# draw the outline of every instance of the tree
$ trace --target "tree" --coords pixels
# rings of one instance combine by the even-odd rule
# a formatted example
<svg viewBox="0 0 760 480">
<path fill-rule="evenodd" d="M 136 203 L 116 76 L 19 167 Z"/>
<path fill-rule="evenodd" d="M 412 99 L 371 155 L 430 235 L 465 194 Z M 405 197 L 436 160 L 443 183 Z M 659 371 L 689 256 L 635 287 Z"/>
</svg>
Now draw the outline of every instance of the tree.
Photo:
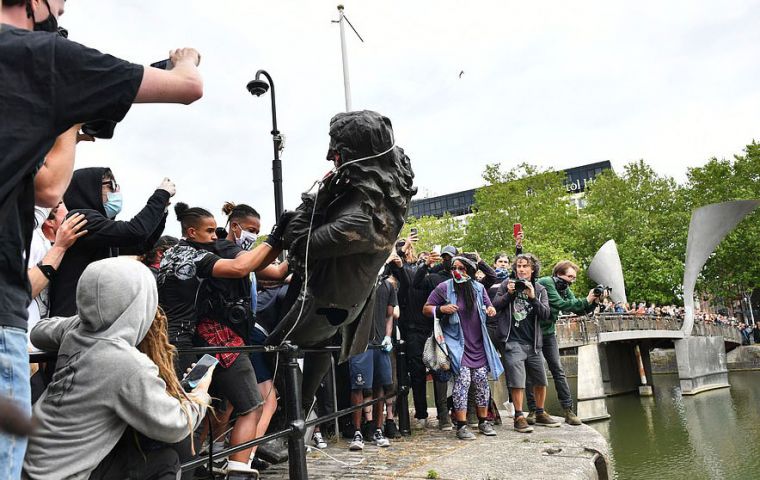
<svg viewBox="0 0 760 480">
<path fill-rule="evenodd" d="M 586 196 L 586 206 L 583 210 L 579 224 L 576 249 L 579 255 L 589 260 L 603 243 L 613 238 L 617 243 L 625 278 L 628 301 L 643 301 L 663 304 L 680 301 L 685 253 L 685 244 L 689 218 L 683 190 L 671 177 L 658 175 L 642 160 L 626 165 L 621 176 L 609 170 L 598 176 Z"/>
<path fill-rule="evenodd" d="M 428 216 L 419 218 L 409 217 L 400 234 L 400 238 L 405 238 L 409 235 L 411 228 L 417 228 L 419 240 L 415 248 L 418 253 L 424 251 L 432 251 L 435 245 L 445 246 L 450 245 L 461 246 L 464 240 L 465 232 L 465 228 L 462 221 L 454 218 L 447 213 L 444 217 L 440 218 L 432 217 Z"/>
<path fill-rule="evenodd" d="M 760 286 L 760 212 L 755 211 L 743 220 L 719 245 L 714 254 L 708 259 L 697 286 L 697 291 L 725 299 L 734 299 Z M 760 198 L 760 146 L 754 141 L 745 147 L 745 155 L 735 156 L 732 160 L 711 158 L 703 167 L 691 168 L 687 172 L 688 204 L 691 210 L 707 204 L 736 200 Z"/>
<path fill-rule="evenodd" d="M 543 264 L 542 275 L 548 275 L 553 264 L 564 259 L 579 261 L 568 238 L 575 230 L 579 214 L 564 185 L 565 173 L 542 169 L 528 164 L 521 164 L 512 169 L 504 171 L 498 163 L 486 167 L 483 177 L 488 184 L 476 192 L 474 212 L 468 221 L 464 247 L 480 252 L 488 262 L 498 253 L 506 251 L 512 258 L 514 250 L 513 223 L 521 223 L 525 232 L 524 249 L 536 255 Z"/>
</svg>

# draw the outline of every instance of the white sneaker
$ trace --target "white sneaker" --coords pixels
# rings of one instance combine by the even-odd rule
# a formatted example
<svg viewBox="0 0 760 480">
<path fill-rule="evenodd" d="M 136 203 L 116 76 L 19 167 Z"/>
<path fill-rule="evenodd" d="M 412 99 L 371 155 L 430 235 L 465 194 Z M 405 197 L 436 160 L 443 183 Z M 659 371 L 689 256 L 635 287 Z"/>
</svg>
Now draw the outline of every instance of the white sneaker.
<svg viewBox="0 0 760 480">
<path fill-rule="evenodd" d="M 360 431 L 356 431 L 352 441 L 349 445 L 349 450 L 354 451 L 358 451 L 363 450 L 364 446 L 363 436 Z"/>
<path fill-rule="evenodd" d="M 374 434 L 373 435 L 373 442 L 376 446 L 381 447 L 387 447 L 390 445 L 390 441 L 385 437 L 381 429 L 376 429 Z"/>
<path fill-rule="evenodd" d="M 415 419 L 414 428 L 418 430 L 425 429 L 426 429 L 428 425 L 426 424 L 428 423 L 426 418 L 421 418 L 423 419 Z"/>
<path fill-rule="evenodd" d="M 321 449 L 327 448 L 327 443 L 324 439 L 320 432 L 315 432 L 312 437 L 312 440 L 316 448 Z"/>
</svg>

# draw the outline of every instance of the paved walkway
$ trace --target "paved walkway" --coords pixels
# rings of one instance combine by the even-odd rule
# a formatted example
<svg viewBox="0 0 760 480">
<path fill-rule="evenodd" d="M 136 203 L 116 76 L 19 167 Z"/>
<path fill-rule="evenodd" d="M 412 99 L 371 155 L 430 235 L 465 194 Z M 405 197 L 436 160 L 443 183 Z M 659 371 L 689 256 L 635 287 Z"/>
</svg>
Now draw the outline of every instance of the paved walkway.
<svg viewBox="0 0 760 480">
<path fill-rule="evenodd" d="M 599 479 L 594 461 L 601 455 L 608 459 L 608 444 L 600 434 L 588 426 L 574 427 L 563 424 L 560 428 L 535 427 L 533 434 L 523 434 L 513 431 L 511 419 L 504 417 L 505 425 L 495 426 L 497 437 L 478 436 L 475 441 L 458 441 L 452 432 L 443 432 L 433 428 L 413 431 L 412 436 L 392 440 L 389 448 L 379 448 L 368 442 L 362 452 L 348 451 L 348 439 L 332 439 L 324 452 L 314 449 L 307 455 L 309 478 L 313 480 L 332 479 L 413 479 L 436 478 L 443 480 L 491 480 L 512 478 L 535 479 Z M 288 463 L 274 466 L 262 473 L 262 479 L 288 479 Z"/>
</svg>

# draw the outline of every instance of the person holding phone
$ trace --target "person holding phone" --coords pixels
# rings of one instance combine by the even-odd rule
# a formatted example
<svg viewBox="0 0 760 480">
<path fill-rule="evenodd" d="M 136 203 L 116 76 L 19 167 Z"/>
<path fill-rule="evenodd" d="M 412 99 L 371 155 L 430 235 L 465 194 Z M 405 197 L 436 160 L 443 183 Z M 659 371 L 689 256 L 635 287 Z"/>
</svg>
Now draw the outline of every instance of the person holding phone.
<svg viewBox="0 0 760 480">
<path fill-rule="evenodd" d="M 133 443 L 121 441 L 128 426 L 149 438 L 166 443 L 176 443 L 187 437 L 197 426 L 205 414 L 210 399 L 207 393 L 210 377 L 199 382 L 195 389 L 185 394 L 180 392 L 178 379 L 173 376 L 170 362 L 154 362 L 137 348 L 148 336 L 158 310 L 158 296 L 154 278 L 149 269 L 132 258 L 112 258 L 93 263 L 84 271 L 77 289 L 78 316 L 41 320 L 31 331 L 31 343 L 44 351 L 58 351 L 57 366 L 53 379 L 33 409 L 39 426 L 30 437 L 23 468 L 22 478 L 36 479 L 59 478 L 106 478 L 118 465 L 109 463 L 99 467 L 108 457 L 115 462 L 141 458 Z M 163 451 L 159 459 L 142 464 L 121 465 L 120 478 L 145 478 L 155 473 L 178 467 L 179 458 Z"/>
</svg>

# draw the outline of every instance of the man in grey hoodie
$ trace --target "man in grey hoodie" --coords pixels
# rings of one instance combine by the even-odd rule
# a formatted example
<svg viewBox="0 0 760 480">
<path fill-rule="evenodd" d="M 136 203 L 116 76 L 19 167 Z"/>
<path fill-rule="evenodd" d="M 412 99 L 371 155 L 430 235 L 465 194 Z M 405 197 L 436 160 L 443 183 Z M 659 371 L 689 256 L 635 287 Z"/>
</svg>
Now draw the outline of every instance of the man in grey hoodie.
<svg viewBox="0 0 760 480">
<path fill-rule="evenodd" d="M 207 381 L 187 395 L 191 398 L 182 402 L 166 393 L 165 382 L 159 377 L 157 366 L 136 348 L 148 331 L 154 319 L 158 304 L 158 296 L 154 278 L 147 267 L 134 260 L 125 258 L 112 258 L 89 264 L 79 280 L 76 296 L 79 315 L 67 318 L 52 318 L 41 321 L 31 330 L 31 341 L 39 349 L 58 352 L 57 368 L 52 381 L 32 411 L 40 425 L 30 438 L 24 462 L 22 478 L 35 479 L 65 478 L 70 479 L 86 479 L 117 444 L 128 426 L 150 438 L 167 443 L 179 442 L 192 432 L 203 417 L 208 403 Z"/>
</svg>

